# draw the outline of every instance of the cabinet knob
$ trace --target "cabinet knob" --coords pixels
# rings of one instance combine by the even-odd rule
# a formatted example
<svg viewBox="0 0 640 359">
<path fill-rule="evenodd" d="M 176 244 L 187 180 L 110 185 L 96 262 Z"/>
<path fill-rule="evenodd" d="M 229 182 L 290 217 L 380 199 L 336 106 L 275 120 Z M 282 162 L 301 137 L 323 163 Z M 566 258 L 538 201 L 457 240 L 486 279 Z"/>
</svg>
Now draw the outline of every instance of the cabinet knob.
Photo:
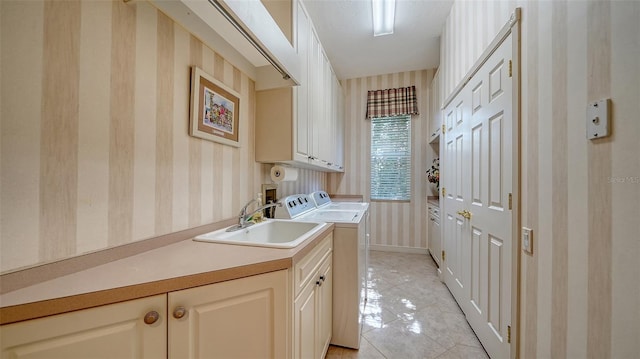
<svg viewBox="0 0 640 359">
<path fill-rule="evenodd" d="M 149 311 L 144 317 L 144 322 L 149 325 L 154 324 L 159 318 L 160 317 L 158 312 L 156 311 Z"/>
<path fill-rule="evenodd" d="M 317 286 L 321 286 L 322 284 L 322 283 L 319 279 L 316 283 Z"/>
<path fill-rule="evenodd" d="M 179 306 L 175 308 L 173 312 L 173 317 L 177 319 L 180 319 L 184 317 L 186 313 L 186 311 L 185 307 L 181 306 Z"/>
<path fill-rule="evenodd" d="M 326 276 L 322 275 L 319 277 L 320 281 L 324 282 L 325 281 L 325 277 Z"/>
</svg>

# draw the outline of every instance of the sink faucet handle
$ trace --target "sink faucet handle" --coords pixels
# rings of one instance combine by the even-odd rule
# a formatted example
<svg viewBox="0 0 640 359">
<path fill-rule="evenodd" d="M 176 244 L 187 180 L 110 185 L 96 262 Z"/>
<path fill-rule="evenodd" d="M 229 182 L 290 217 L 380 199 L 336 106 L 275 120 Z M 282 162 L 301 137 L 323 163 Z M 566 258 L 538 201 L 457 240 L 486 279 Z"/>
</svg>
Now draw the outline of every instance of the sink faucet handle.
<svg viewBox="0 0 640 359">
<path fill-rule="evenodd" d="M 255 199 L 252 199 L 243 206 L 240 212 L 239 216 L 243 216 L 246 215 L 247 209 L 252 203 L 257 202 L 257 199 L 253 198 Z"/>
</svg>

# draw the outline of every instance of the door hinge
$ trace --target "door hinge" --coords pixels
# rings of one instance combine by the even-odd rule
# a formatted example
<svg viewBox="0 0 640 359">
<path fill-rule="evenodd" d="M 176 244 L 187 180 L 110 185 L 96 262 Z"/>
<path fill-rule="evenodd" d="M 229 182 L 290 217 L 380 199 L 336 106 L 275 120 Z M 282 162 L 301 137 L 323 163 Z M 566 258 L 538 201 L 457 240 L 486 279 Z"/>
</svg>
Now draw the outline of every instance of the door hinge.
<svg viewBox="0 0 640 359">
<path fill-rule="evenodd" d="M 508 196 L 508 206 L 509 210 L 512 210 L 512 193 L 509 193 Z"/>
<path fill-rule="evenodd" d="M 442 250 L 441 257 L 443 261 L 445 261 L 446 255 L 444 250 Z"/>
<path fill-rule="evenodd" d="M 441 191 L 442 193 L 443 198 L 446 194 L 446 191 L 444 187 L 443 187 Z"/>
<path fill-rule="evenodd" d="M 442 134 L 444 134 L 446 132 L 446 128 L 444 124 L 442 124 L 441 128 L 442 126 Z"/>
<path fill-rule="evenodd" d="M 507 329 L 507 342 L 510 343 L 511 343 L 511 326 L 508 326 Z"/>
<path fill-rule="evenodd" d="M 509 60 L 508 67 L 508 76 L 511 77 L 512 77 L 512 60 Z"/>
</svg>

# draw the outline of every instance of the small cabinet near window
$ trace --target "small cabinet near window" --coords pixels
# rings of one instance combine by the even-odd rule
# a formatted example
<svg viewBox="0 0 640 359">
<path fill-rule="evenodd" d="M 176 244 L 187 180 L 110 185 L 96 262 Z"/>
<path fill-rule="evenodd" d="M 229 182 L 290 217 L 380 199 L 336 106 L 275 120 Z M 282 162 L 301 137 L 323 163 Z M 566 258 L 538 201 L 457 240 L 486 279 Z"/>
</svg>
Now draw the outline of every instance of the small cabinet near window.
<svg viewBox="0 0 640 359">
<path fill-rule="evenodd" d="M 154 359 L 167 357 L 166 345 L 167 337 L 166 294 L 119 303 L 6 325 L 0 326 L 1 350 L 1 358 L 18 358 L 40 359 L 63 358 L 67 359 L 104 358 L 119 358 Z"/>
<path fill-rule="evenodd" d="M 442 118 L 441 104 L 442 100 L 441 96 L 440 75 L 439 68 L 435 74 L 431 83 L 430 88 L 430 109 L 431 107 L 429 126 L 429 143 L 435 143 L 439 142 L 441 132 Z"/>
</svg>

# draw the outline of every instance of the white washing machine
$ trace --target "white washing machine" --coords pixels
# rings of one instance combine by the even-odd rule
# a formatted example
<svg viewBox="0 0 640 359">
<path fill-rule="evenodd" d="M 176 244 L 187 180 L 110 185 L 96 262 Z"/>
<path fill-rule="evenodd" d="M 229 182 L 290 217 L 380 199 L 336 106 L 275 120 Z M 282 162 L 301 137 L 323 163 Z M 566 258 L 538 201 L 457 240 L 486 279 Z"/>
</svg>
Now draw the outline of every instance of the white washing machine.
<svg viewBox="0 0 640 359">
<path fill-rule="evenodd" d="M 367 231 L 368 209 L 338 209 L 318 208 L 309 194 L 290 195 L 282 200 L 283 206 L 276 209 L 276 218 L 285 218 L 293 220 L 324 222 L 334 223 L 335 227 L 333 239 L 334 243 L 333 260 L 333 328 L 331 344 L 350 348 L 359 349 L 362 326 L 362 316 L 364 312 L 366 301 L 366 287 L 368 242 Z"/>
<path fill-rule="evenodd" d="M 362 221 L 364 221 L 365 243 L 364 259 L 365 279 L 363 286 L 366 289 L 368 289 L 366 278 L 368 278 L 367 272 L 368 270 L 369 257 L 370 235 L 369 203 L 365 202 L 333 202 L 326 191 L 320 190 L 314 192 L 309 195 L 313 200 L 318 209 L 329 210 L 352 210 L 365 211 Z M 368 291 L 365 290 L 365 303 L 367 299 Z"/>
<path fill-rule="evenodd" d="M 329 209 L 352 210 L 363 210 L 367 211 L 369 207 L 369 203 L 365 202 L 335 202 L 331 200 L 330 196 L 326 192 L 321 190 L 322 191 L 316 191 L 310 194 L 311 197 L 318 208 L 323 209 Z"/>
</svg>

